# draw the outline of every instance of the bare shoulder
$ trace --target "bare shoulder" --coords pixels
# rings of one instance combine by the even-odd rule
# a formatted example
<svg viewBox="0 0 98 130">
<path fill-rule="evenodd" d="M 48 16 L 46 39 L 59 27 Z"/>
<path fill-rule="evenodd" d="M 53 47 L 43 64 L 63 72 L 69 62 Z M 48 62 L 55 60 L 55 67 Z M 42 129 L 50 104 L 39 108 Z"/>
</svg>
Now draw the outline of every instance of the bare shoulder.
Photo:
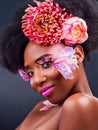
<svg viewBox="0 0 98 130">
<path fill-rule="evenodd" d="M 39 111 L 42 106 L 43 106 L 43 101 L 45 100 L 41 100 L 41 101 L 37 103 L 37 104 L 26 117 L 22 122 L 15 130 L 20 130 L 20 127 L 22 130 L 22 127 L 26 126 L 24 127 L 28 127 L 29 124 L 30 126 L 31 121 L 32 123 L 34 118 L 34 121 L 36 116 L 36 119 L 38 115 L 39 117 Z"/>
<path fill-rule="evenodd" d="M 96 97 L 87 95 L 88 94 L 78 93 L 76 94 L 74 94 L 68 98 L 67 99 L 64 103 L 63 106 L 63 108 L 68 108 L 66 107 L 70 108 L 74 108 L 74 106 L 76 110 L 77 107 L 81 109 L 85 109 L 87 107 L 89 109 L 94 107 L 95 105 L 98 106 L 98 99 Z"/>
<path fill-rule="evenodd" d="M 86 129 L 93 130 L 97 130 L 98 128 L 98 124 L 97 126 L 98 122 L 98 99 L 92 96 L 90 96 L 86 94 L 78 93 L 79 94 L 75 94 L 66 99 L 66 100 L 63 105 L 61 115 L 60 126 L 60 130 L 66 130 L 64 129 L 73 130 L 88 130 Z M 64 125 L 64 122 L 66 122 L 66 125 Z"/>
</svg>

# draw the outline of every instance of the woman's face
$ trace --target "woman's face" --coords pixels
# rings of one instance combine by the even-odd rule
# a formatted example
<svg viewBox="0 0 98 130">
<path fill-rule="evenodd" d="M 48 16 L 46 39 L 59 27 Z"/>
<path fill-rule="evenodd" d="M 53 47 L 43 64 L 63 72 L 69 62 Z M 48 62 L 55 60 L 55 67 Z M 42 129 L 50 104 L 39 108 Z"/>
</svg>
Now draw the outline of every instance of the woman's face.
<svg viewBox="0 0 98 130">
<path fill-rule="evenodd" d="M 72 94 L 73 87 L 75 83 L 75 77 L 74 75 L 74 79 L 70 80 L 66 80 L 58 71 L 55 67 L 54 65 L 54 61 L 57 59 L 58 55 L 61 50 L 62 49 L 67 46 L 61 44 L 57 44 L 50 46 L 43 46 L 35 44 L 31 42 L 30 41 L 25 49 L 24 54 L 24 63 L 25 69 L 28 74 L 30 77 L 30 83 L 31 87 L 39 93 L 43 94 L 41 95 L 43 96 L 53 103 L 57 103 L 59 104 L 63 102 L 70 94 L 71 92 Z"/>
</svg>

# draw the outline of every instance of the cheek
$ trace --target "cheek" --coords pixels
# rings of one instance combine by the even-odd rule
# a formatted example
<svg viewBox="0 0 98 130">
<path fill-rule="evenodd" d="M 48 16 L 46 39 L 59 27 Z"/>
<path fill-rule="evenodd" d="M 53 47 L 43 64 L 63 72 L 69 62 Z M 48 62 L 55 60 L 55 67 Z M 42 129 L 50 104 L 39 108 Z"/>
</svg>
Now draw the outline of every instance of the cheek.
<svg viewBox="0 0 98 130">
<path fill-rule="evenodd" d="M 48 81 L 51 80 L 52 82 L 52 80 L 57 82 L 58 80 L 59 82 L 58 78 L 59 80 L 62 76 L 59 72 L 55 67 L 53 64 L 50 68 L 46 69 L 42 69 L 41 72 L 42 70 L 42 75 L 48 79 Z M 30 80 L 30 85 L 35 91 L 36 89 L 36 85 L 34 83 L 34 79 L 32 77 Z"/>
<path fill-rule="evenodd" d="M 35 88 L 34 83 L 32 79 L 30 79 L 29 83 L 32 89 L 36 90 L 36 86 Z"/>
<path fill-rule="evenodd" d="M 61 75 L 57 69 L 56 69 L 54 65 L 48 69 L 44 71 L 45 74 L 48 78 L 57 80 L 58 79 L 62 76 Z"/>
</svg>

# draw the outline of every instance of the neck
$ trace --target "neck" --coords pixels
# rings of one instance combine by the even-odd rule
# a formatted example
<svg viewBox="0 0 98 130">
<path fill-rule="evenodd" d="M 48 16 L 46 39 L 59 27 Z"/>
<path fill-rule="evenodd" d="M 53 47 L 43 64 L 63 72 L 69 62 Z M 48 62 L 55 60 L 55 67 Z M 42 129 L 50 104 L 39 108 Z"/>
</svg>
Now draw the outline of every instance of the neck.
<svg viewBox="0 0 98 130">
<path fill-rule="evenodd" d="M 79 93 L 84 93 L 92 96 L 93 95 L 90 89 L 90 88 L 87 78 L 84 67 L 82 64 L 81 67 L 83 69 L 79 70 L 78 78 L 79 76 L 78 80 L 79 79 L 75 85 L 74 90 L 75 88 L 74 92 L 78 93 L 81 92 Z"/>
</svg>

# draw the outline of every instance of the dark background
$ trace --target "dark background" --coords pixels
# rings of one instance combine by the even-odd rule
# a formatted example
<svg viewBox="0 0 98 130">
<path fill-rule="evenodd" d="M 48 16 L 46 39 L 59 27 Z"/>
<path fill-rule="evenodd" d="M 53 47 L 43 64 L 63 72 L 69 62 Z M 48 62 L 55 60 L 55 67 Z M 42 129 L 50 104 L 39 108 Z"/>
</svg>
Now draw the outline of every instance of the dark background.
<svg viewBox="0 0 98 130">
<path fill-rule="evenodd" d="M 0 66 L 0 130 L 13 130 L 20 124 L 27 114 L 28 114 L 38 101 L 42 99 L 42 97 L 31 89 L 28 82 L 24 82 L 17 73 L 17 75 L 11 73 L 7 70 L 5 68 L 1 68 Z M 16 9 L 22 5 L 20 4 L 27 3 L 28 3 L 29 0 L 0 0 L 0 32 L 1 34 L 3 30 L 6 26 L 6 25 L 10 24 L 11 19 Z M 92 59 L 89 64 L 88 62 L 86 65 L 86 69 L 87 75 L 91 89 L 93 93 L 97 98 L 98 96 L 98 53 L 94 52 L 96 53 L 92 54 Z"/>
</svg>

